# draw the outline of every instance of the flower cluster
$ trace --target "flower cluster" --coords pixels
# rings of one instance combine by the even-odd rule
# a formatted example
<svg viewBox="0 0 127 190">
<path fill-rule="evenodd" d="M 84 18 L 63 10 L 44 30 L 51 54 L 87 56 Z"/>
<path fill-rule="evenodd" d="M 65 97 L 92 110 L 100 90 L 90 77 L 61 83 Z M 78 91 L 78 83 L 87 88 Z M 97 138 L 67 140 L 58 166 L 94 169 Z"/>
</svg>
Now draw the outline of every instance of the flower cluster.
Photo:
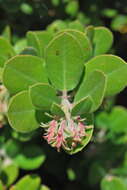
<svg viewBox="0 0 127 190">
<path fill-rule="evenodd" d="M 53 119 L 53 120 L 46 124 L 43 124 L 42 122 L 41 126 L 45 128 L 46 132 L 44 135 L 44 139 L 46 139 L 48 143 L 49 144 L 54 147 L 56 147 L 59 152 L 61 148 L 62 148 L 66 150 L 72 150 L 81 142 L 83 138 L 88 136 L 87 132 L 85 131 L 87 130 L 91 128 L 92 128 L 92 126 L 88 126 L 84 124 L 84 120 L 82 120 L 79 116 L 74 118 L 73 118 L 69 120 L 62 118 L 58 120 Z"/>
</svg>

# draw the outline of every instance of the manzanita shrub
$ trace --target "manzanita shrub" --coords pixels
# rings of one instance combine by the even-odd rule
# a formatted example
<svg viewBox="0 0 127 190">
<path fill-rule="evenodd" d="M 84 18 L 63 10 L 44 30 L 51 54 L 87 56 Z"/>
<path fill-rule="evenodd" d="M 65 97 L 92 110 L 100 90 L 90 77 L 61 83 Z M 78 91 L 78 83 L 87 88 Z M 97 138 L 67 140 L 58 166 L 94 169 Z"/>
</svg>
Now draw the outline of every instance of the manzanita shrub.
<svg viewBox="0 0 127 190">
<path fill-rule="evenodd" d="M 82 150 L 88 143 L 92 137 L 94 125 L 94 113 L 101 105 L 105 97 L 112 96 L 118 93 L 126 87 L 127 66 L 126 62 L 119 57 L 110 54 L 106 54 L 110 49 L 113 42 L 113 37 L 111 32 L 105 27 L 95 27 L 89 26 L 83 31 L 77 29 L 77 23 L 75 23 L 72 29 L 61 27 L 58 23 L 57 30 L 52 30 L 52 26 L 45 31 L 29 32 L 27 34 L 28 47 L 26 47 L 19 55 L 13 56 L 14 52 L 9 46 L 9 52 L 11 53 L 11 57 L 4 65 L 2 61 L 2 81 L 4 85 L 8 90 L 11 98 L 8 106 L 7 117 L 12 128 L 21 133 L 28 133 L 35 130 L 39 127 L 43 128 L 44 132 L 43 136 L 47 143 L 54 147 L 59 151 L 63 149 L 69 154 L 73 154 Z M 5 47 L 5 53 L 7 49 Z"/>
</svg>

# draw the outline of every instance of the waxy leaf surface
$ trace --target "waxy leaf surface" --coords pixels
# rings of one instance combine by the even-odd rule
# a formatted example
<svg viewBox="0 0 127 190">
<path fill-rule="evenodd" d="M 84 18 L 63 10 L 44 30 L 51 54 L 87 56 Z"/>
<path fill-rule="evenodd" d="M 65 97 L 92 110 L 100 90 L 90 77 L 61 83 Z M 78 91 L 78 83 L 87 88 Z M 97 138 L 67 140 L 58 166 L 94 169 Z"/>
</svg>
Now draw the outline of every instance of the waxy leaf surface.
<svg viewBox="0 0 127 190">
<path fill-rule="evenodd" d="M 27 35 L 28 45 L 33 47 L 37 50 L 38 54 L 38 56 L 43 57 L 44 57 L 44 55 L 45 49 L 47 45 L 52 38 L 52 37 L 51 33 L 44 31 L 42 31 L 32 32 L 31 31 L 27 33 Z"/>
<path fill-rule="evenodd" d="M 84 61 L 88 60 L 92 54 L 92 48 L 90 42 L 85 33 L 72 29 L 68 29 L 64 30 L 64 32 L 68 32 L 66 33 L 73 35 L 74 38 L 79 42 L 81 50 L 82 50 L 83 56 Z M 63 31 L 61 32 L 62 34 L 63 32 Z"/>
<path fill-rule="evenodd" d="M 88 97 L 83 98 L 79 101 L 75 103 L 72 109 L 72 115 L 76 115 L 75 116 L 79 115 L 79 116 L 86 113 L 89 113 L 91 109 L 93 102 L 90 96 L 86 96 Z"/>
<path fill-rule="evenodd" d="M 14 94 L 23 90 L 27 90 L 29 86 L 30 86 L 39 82 L 49 83 L 47 78 L 46 73 L 44 66 L 44 60 L 35 56 L 27 55 L 18 55 L 8 61 L 5 66 L 3 74 L 3 82 L 6 87 L 10 92 L 12 94 Z"/>
<path fill-rule="evenodd" d="M 101 104 L 104 96 L 106 85 L 106 78 L 104 74 L 102 72 L 98 71 L 93 71 L 95 72 L 92 72 L 89 76 L 84 78 L 83 82 L 82 82 L 80 87 L 75 97 L 75 102 L 76 102 L 80 100 L 85 97 L 90 96 L 91 100 L 92 98 L 93 104 L 91 108 L 91 112 L 97 110 L 97 109 Z"/>
<path fill-rule="evenodd" d="M 72 35 L 65 32 L 61 33 L 63 34 L 60 34 L 51 41 L 46 49 L 46 65 L 49 78 L 54 86 L 58 89 L 61 90 L 71 90 L 74 88 L 75 88 L 79 81 L 83 71 L 84 65 L 83 67 L 84 59 L 81 47 L 80 48 L 80 44 Z"/>
<path fill-rule="evenodd" d="M 30 94 L 33 105 L 38 109 L 45 110 L 50 110 L 50 108 L 54 101 L 55 102 L 59 102 L 59 99 L 56 94 L 57 94 L 56 90 L 50 85 L 42 83 L 43 84 L 39 83 L 41 84 L 36 84 L 30 87 Z"/>
<path fill-rule="evenodd" d="M 98 55 L 102 54 L 107 53 L 109 49 L 110 49 L 113 42 L 113 36 L 110 30 L 104 27 L 95 27 L 94 30 L 94 36 L 93 40 L 94 46 L 94 55 Z"/>
<path fill-rule="evenodd" d="M 113 95 L 118 93 L 125 88 L 125 87 L 127 83 L 127 63 L 123 60 L 120 58 L 116 56 L 110 55 L 99 55 L 101 56 L 97 56 L 92 59 L 85 64 L 86 68 L 86 76 L 90 75 L 93 71 L 98 70 L 102 71 L 106 76 L 107 80 L 107 85 L 105 93 L 105 96 L 108 96 Z"/>
<path fill-rule="evenodd" d="M 21 92 L 12 97 L 9 104 L 8 113 L 8 119 L 10 124 L 16 131 L 26 133 L 24 132 L 29 132 L 34 130 L 38 128 L 39 127 L 35 117 L 35 114 L 36 112 L 29 96 L 29 93 L 26 91 L 22 91 L 24 92 Z"/>
</svg>

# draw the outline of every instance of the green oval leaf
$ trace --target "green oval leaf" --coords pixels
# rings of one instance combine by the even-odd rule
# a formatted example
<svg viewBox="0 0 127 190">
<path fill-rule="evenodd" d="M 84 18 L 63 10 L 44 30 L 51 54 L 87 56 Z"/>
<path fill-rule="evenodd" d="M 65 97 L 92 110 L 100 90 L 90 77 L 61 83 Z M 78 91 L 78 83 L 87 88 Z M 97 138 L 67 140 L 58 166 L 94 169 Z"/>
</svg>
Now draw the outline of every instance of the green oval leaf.
<svg viewBox="0 0 127 190">
<path fill-rule="evenodd" d="M 80 46 L 81 49 L 84 57 L 83 56 L 84 62 L 90 58 L 92 54 L 92 48 L 89 40 L 85 34 L 85 33 L 75 30 L 71 29 L 67 29 L 63 31 L 61 31 L 61 33 L 65 32 L 70 34 L 73 35 L 74 39 L 75 37 L 78 42 L 79 42 Z"/>
<path fill-rule="evenodd" d="M 105 96 L 108 96 L 113 95 L 120 92 L 120 91 L 124 89 L 127 83 L 127 78 L 126 80 L 127 72 L 127 65 L 125 61 L 120 58 L 116 56 L 110 55 L 100 55 L 95 57 L 86 63 L 86 76 L 90 75 L 93 71 L 98 70 L 102 71 L 106 76 L 107 80 L 107 85 L 105 93 Z"/>
<path fill-rule="evenodd" d="M 38 109 L 45 110 L 50 110 L 50 108 L 54 101 L 55 102 L 59 102 L 59 100 L 56 94 L 57 94 L 56 90 L 50 85 L 42 83 L 38 84 L 36 84 L 30 87 L 30 94 L 33 105 Z"/>
<path fill-rule="evenodd" d="M 75 103 L 72 109 L 72 112 L 71 112 L 73 116 L 76 115 L 74 116 L 78 115 L 81 115 L 87 113 L 89 113 L 91 109 L 93 102 L 90 96 L 86 96 L 88 97 L 83 98 L 79 101 Z"/>
<path fill-rule="evenodd" d="M 107 52 L 109 52 L 107 51 L 111 48 L 113 41 L 113 36 L 111 31 L 105 27 L 95 27 L 94 30 L 94 36 L 93 40 L 94 46 L 94 55 L 98 55 L 103 54 Z"/>
<path fill-rule="evenodd" d="M 27 55 L 18 55 L 8 61 L 5 66 L 3 74 L 3 82 L 7 89 L 13 94 L 14 94 L 23 90 L 27 90 L 29 86 L 30 86 L 39 82 L 49 83 L 47 78 L 46 73 L 44 66 L 44 60 L 39 58 L 35 56 Z M 12 86 L 12 82 L 13 80 L 13 84 Z"/>
<path fill-rule="evenodd" d="M 24 92 L 21 92 L 11 98 L 8 109 L 8 119 L 10 124 L 16 131 L 23 132 L 23 133 L 32 131 L 38 128 L 38 124 L 36 120 L 35 115 L 36 112 L 29 96 L 29 93 L 26 91 L 22 91 Z"/>
<path fill-rule="evenodd" d="M 27 175 L 22 178 L 18 181 L 14 187 L 15 187 L 14 190 L 28 190 L 28 186 L 30 190 L 35 190 L 39 189 L 41 180 L 39 176 L 38 178 L 38 176 L 33 174 L 34 175 Z"/>
<path fill-rule="evenodd" d="M 61 33 L 63 34 L 60 34 L 51 41 L 46 49 L 46 62 L 47 70 L 49 78 L 55 87 L 60 90 L 70 90 L 74 88 L 75 88 L 79 81 L 83 70 L 83 62 L 84 62 L 82 50 L 80 47 L 80 43 L 72 35 L 65 32 Z"/>
<path fill-rule="evenodd" d="M 92 112 L 98 109 L 98 108 L 101 104 L 104 96 L 106 85 L 106 78 L 104 74 L 102 72 L 98 71 L 91 72 L 89 76 L 84 78 L 83 82 L 82 82 L 80 87 L 75 97 L 75 102 L 80 100 L 85 97 L 89 96 L 92 99 L 93 103 L 91 107 L 91 112 Z"/>
<path fill-rule="evenodd" d="M 44 57 L 44 55 L 45 49 L 47 45 L 52 38 L 52 34 L 46 31 L 39 31 L 33 32 L 31 31 L 27 33 L 27 37 L 28 45 L 33 47 L 37 50 L 38 54 L 38 56 L 43 57 Z"/>
</svg>

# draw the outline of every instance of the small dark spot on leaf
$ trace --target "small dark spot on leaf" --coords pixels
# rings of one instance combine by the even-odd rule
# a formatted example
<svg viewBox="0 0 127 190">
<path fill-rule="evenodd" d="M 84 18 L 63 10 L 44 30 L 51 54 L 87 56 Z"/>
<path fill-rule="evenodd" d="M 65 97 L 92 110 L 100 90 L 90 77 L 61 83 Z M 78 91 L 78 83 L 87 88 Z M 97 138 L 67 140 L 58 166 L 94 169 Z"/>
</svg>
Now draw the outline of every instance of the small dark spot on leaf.
<svg viewBox="0 0 127 190">
<path fill-rule="evenodd" d="M 91 50 L 89 48 L 85 48 L 86 51 Z"/>
<path fill-rule="evenodd" d="M 56 50 L 56 54 L 57 56 L 61 54 L 60 53 L 59 50 Z"/>
<path fill-rule="evenodd" d="M 58 32 L 60 30 L 57 28 L 58 27 L 54 28 L 54 32 Z"/>
</svg>

